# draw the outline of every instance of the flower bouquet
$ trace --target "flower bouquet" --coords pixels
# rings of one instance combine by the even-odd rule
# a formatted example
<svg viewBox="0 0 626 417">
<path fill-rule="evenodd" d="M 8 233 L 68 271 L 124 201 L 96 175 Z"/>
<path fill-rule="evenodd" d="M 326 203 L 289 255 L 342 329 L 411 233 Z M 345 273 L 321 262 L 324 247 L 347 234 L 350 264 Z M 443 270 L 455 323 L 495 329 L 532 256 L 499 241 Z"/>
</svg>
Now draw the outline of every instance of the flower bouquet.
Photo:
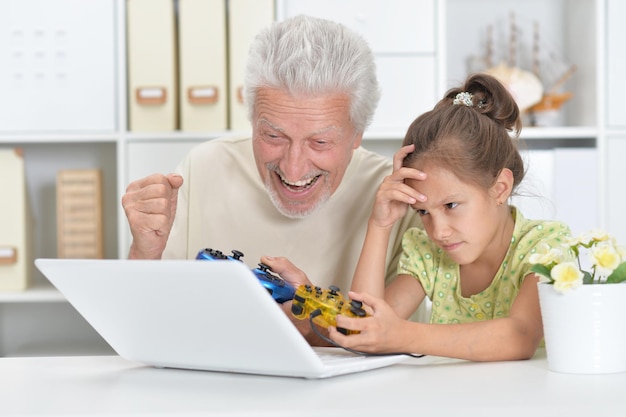
<svg viewBox="0 0 626 417">
<path fill-rule="evenodd" d="M 585 284 L 592 284 L 617 283 L 626 281 L 626 247 L 618 245 L 614 237 L 599 229 L 593 229 L 567 241 L 562 248 L 540 247 L 537 252 L 530 256 L 531 270 L 541 277 L 541 282 L 553 284 L 555 290 L 565 293 Z"/>
<path fill-rule="evenodd" d="M 617 244 L 615 238 L 600 230 L 594 229 L 566 241 L 562 247 L 550 248 L 546 246 L 540 247 L 530 256 L 531 270 L 540 277 L 538 290 L 544 333 L 545 344 L 549 369 L 556 372 L 594 374 L 618 372 L 626 372 L 626 328 L 622 322 L 626 314 L 626 285 L 618 284 L 626 281 L 626 248 Z"/>
</svg>

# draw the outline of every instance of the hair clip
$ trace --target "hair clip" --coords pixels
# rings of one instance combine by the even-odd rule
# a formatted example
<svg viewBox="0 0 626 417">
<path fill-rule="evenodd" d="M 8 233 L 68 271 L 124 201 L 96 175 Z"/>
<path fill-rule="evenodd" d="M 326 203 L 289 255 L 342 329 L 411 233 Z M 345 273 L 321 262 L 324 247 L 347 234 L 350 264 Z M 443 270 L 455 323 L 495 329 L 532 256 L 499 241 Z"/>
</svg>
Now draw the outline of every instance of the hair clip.
<svg viewBox="0 0 626 417">
<path fill-rule="evenodd" d="M 466 106 L 471 107 L 473 106 L 473 94 L 468 92 L 459 92 L 455 97 L 453 101 L 454 106 L 455 105 L 462 104 Z"/>
</svg>

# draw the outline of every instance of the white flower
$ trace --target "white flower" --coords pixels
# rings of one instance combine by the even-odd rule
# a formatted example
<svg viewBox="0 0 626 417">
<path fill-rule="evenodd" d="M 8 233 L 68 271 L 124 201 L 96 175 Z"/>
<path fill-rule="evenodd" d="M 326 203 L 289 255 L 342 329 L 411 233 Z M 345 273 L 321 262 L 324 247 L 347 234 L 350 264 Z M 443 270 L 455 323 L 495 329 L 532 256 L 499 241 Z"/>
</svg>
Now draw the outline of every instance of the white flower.
<svg viewBox="0 0 626 417">
<path fill-rule="evenodd" d="M 626 282 L 626 247 L 619 245 L 614 237 L 599 229 L 593 229 L 574 238 L 570 237 L 565 239 L 565 242 L 561 248 L 552 248 L 544 243 L 537 246 L 535 252 L 529 256 L 529 261 L 532 265 L 530 270 L 538 275 L 541 282 L 546 282 L 553 285 L 558 292 L 567 292 L 582 285 L 591 284 L 614 283 Z"/>
<path fill-rule="evenodd" d="M 610 237 L 610 242 L 617 252 L 620 259 L 620 262 L 626 261 L 626 247 L 618 243 L 616 238 L 613 236 Z"/>
<path fill-rule="evenodd" d="M 569 241 L 570 246 L 581 245 L 587 247 L 596 242 L 601 242 L 611 240 L 612 238 L 609 234 L 604 231 L 600 229 L 592 229 L 581 234 L 577 238 L 573 238 Z"/>
<path fill-rule="evenodd" d="M 618 267 L 621 262 L 621 257 L 618 251 L 610 241 L 602 241 L 590 248 L 591 261 L 594 267 L 596 273 L 602 276 L 608 276 Z"/>
<path fill-rule="evenodd" d="M 551 277 L 554 282 L 554 289 L 563 293 L 576 288 L 583 284 L 583 274 L 579 269 L 575 262 L 565 262 L 554 266 L 551 271 Z"/>
<path fill-rule="evenodd" d="M 532 254 L 529 258 L 529 262 L 532 264 L 540 264 L 548 266 L 553 263 L 557 263 L 561 262 L 564 258 L 564 254 L 562 248 L 554 248 L 549 245 L 545 243 L 541 243 L 538 247 L 536 252 Z"/>
</svg>

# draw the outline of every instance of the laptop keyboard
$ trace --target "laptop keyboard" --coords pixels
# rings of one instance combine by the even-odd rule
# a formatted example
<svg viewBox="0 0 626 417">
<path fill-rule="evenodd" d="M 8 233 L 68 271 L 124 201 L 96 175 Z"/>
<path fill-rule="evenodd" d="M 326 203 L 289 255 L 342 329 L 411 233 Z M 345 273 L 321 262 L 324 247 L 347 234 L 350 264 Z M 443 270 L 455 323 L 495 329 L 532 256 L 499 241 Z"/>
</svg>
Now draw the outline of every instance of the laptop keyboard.
<svg viewBox="0 0 626 417">
<path fill-rule="evenodd" d="M 359 356 L 350 356 L 338 353 L 318 353 L 318 357 L 319 356 L 323 363 L 331 365 L 338 363 L 342 363 L 355 360 L 362 360 L 363 357 Z"/>
<path fill-rule="evenodd" d="M 354 362 L 362 362 L 366 360 L 374 358 L 374 356 L 368 356 L 356 355 L 343 350 L 330 351 L 320 350 L 316 349 L 317 354 L 324 364 L 329 365 L 334 365 L 347 363 Z"/>
</svg>

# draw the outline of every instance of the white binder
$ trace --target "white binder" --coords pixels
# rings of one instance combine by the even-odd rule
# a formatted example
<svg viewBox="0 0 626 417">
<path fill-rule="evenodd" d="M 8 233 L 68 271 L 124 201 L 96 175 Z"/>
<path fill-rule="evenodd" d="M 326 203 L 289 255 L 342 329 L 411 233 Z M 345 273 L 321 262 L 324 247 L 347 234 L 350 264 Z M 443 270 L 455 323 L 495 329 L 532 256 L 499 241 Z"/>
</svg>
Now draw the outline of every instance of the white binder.
<svg viewBox="0 0 626 417">
<path fill-rule="evenodd" d="M 226 56 L 226 7 L 225 0 L 179 0 L 178 9 L 178 35 L 180 92 L 179 96 L 180 110 L 180 129 L 184 131 L 204 131 L 227 130 L 227 125 Z"/>
<path fill-rule="evenodd" d="M 0 204 L 0 291 L 13 291 L 22 290 L 26 288 L 30 279 L 31 267 L 32 263 L 29 244 L 30 218 L 30 212 L 27 200 L 25 178 L 24 161 L 21 149 L 0 149 L 0 189 L 2 193 Z"/>
<path fill-rule="evenodd" d="M 247 111 L 243 101 L 243 86 L 244 72 L 250 44 L 260 30 L 270 25 L 274 19 L 274 0 L 229 0 L 228 44 L 229 48 L 229 89 L 230 129 L 250 131 L 250 124 L 247 117 Z"/>
<path fill-rule="evenodd" d="M 176 34 L 174 0 L 127 0 L 127 30 L 129 131 L 168 131 L 177 129 L 177 107 Z"/>
</svg>

